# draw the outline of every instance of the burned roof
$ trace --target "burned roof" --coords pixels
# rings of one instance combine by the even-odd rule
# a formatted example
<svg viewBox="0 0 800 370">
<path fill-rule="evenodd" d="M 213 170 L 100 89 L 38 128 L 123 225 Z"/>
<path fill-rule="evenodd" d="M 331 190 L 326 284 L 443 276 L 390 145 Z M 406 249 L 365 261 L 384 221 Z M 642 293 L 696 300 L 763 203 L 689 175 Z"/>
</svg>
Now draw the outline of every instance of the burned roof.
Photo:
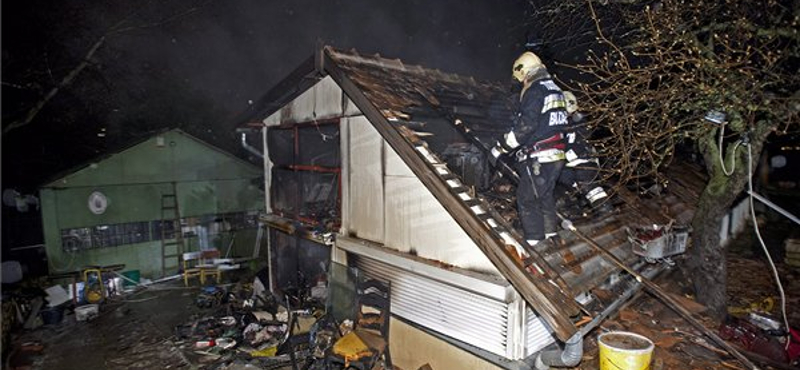
<svg viewBox="0 0 800 370">
<path fill-rule="evenodd" d="M 316 56 L 315 71 L 330 75 L 369 120 L 384 139 L 397 153 L 511 284 L 548 324 L 558 338 L 565 341 L 578 332 L 582 315 L 600 318 L 614 308 L 620 294 L 636 283 L 603 257 L 598 251 L 565 231 L 561 233 L 561 238 L 521 259 L 510 246 L 520 246 L 523 242 L 514 210 L 514 184 L 507 176 L 484 187 L 449 167 L 445 157 L 458 148 L 473 148 L 496 141 L 510 127 L 517 94 L 504 85 L 403 63 L 399 60 L 342 51 L 327 47 Z M 624 262 L 640 271 L 657 272 L 662 265 L 652 264 L 634 252 L 637 232 L 656 225 L 654 232 L 663 232 L 667 227 L 687 225 L 693 213 L 693 207 L 703 183 L 700 171 L 690 166 L 682 166 L 673 171 L 673 184 L 662 192 L 644 197 L 622 188 L 616 196 L 616 212 L 607 216 L 588 216 L 575 220 L 575 225 Z"/>
</svg>

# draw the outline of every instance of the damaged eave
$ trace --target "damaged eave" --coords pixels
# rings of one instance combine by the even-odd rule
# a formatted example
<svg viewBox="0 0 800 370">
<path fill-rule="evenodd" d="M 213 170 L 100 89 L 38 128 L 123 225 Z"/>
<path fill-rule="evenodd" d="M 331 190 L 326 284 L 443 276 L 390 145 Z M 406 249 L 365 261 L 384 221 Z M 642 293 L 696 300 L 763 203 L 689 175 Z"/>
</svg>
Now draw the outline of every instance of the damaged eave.
<svg viewBox="0 0 800 370">
<path fill-rule="evenodd" d="M 326 47 L 322 61 L 323 70 L 334 79 L 347 95 L 360 109 L 387 143 L 393 148 L 425 186 L 464 230 L 498 270 L 547 323 L 560 340 L 566 341 L 574 335 L 578 330 L 570 317 L 579 313 L 579 308 L 573 299 L 559 289 L 557 285 L 550 280 L 539 278 L 527 273 L 519 263 L 507 250 L 504 242 L 494 237 L 491 231 L 466 204 L 458 200 L 445 183 L 440 179 L 432 165 L 424 160 L 414 147 L 386 117 L 372 103 L 362 91 L 337 64 L 336 60 L 330 55 L 336 52 Z"/>
</svg>

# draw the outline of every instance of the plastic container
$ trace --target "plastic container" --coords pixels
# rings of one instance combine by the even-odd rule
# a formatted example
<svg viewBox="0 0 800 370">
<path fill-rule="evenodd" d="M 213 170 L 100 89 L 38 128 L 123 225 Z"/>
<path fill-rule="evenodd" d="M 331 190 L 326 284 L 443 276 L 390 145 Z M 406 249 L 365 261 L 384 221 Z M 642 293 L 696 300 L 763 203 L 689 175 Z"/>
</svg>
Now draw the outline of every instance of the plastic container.
<svg viewBox="0 0 800 370">
<path fill-rule="evenodd" d="M 63 310 L 64 310 L 63 306 L 58 306 L 54 307 L 50 307 L 46 308 L 41 311 L 42 320 L 45 325 L 56 325 L 61 323 L 63 319 Z"/>
<path fill-rule="evenodd" d="M 122 273 L 122 275 L 129 279 L 135 281 L 133 282 L 139 283 L 141 278 L 140 274 L 140 270 L 129 270 L 131 271 L 126 271 Z M 128 287 L 135 286 L 135 284 L 130 281 L 126 280 L 128 279 L 123 279 L 123 289 Z"/>
<path fill-rule="evenodd" d="M 654 346 L 653 342 L 649 339 L 641 335 L 634 333 L 617 331 L 601 334 L 598 338 L 600 370 L 646 370 L 650 368 Z"/>
</svg>

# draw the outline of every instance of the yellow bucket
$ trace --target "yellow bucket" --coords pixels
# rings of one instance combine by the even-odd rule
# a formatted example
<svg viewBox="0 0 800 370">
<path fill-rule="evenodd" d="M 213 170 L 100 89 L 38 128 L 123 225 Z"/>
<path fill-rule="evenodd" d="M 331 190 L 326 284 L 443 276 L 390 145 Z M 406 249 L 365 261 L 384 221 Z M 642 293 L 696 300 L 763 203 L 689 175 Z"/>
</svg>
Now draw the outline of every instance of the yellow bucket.
<svg viewBox="0 0 800 370">
<path fill-rule="evenodd" d="M 650 339 L 638 334 L 627 332 L 616 331 L 601 334 L 598 338 L 600 370 L 645 370 L 649 369 L 654 348 L 654 344 Z"/>
</svg>

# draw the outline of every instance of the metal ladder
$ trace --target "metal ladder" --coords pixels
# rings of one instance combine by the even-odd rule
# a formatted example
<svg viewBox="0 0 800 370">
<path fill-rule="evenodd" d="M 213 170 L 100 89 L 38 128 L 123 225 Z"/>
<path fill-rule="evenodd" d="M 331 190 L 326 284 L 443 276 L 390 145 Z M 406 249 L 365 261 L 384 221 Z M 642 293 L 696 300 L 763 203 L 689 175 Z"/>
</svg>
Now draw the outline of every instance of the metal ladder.
<svg viewBox="0 0 800 370">
<path fill-rule="evenodd" d="M 181 224 L 181 219 L 175 183 L 172 183 L 172 194 L 161 194 L 161 232 L 162 276 L 166 276 L 173 273 L 177 273 L 180 268 L 181 257 L 184 250 L 184 242 Z"/>
</svg>

